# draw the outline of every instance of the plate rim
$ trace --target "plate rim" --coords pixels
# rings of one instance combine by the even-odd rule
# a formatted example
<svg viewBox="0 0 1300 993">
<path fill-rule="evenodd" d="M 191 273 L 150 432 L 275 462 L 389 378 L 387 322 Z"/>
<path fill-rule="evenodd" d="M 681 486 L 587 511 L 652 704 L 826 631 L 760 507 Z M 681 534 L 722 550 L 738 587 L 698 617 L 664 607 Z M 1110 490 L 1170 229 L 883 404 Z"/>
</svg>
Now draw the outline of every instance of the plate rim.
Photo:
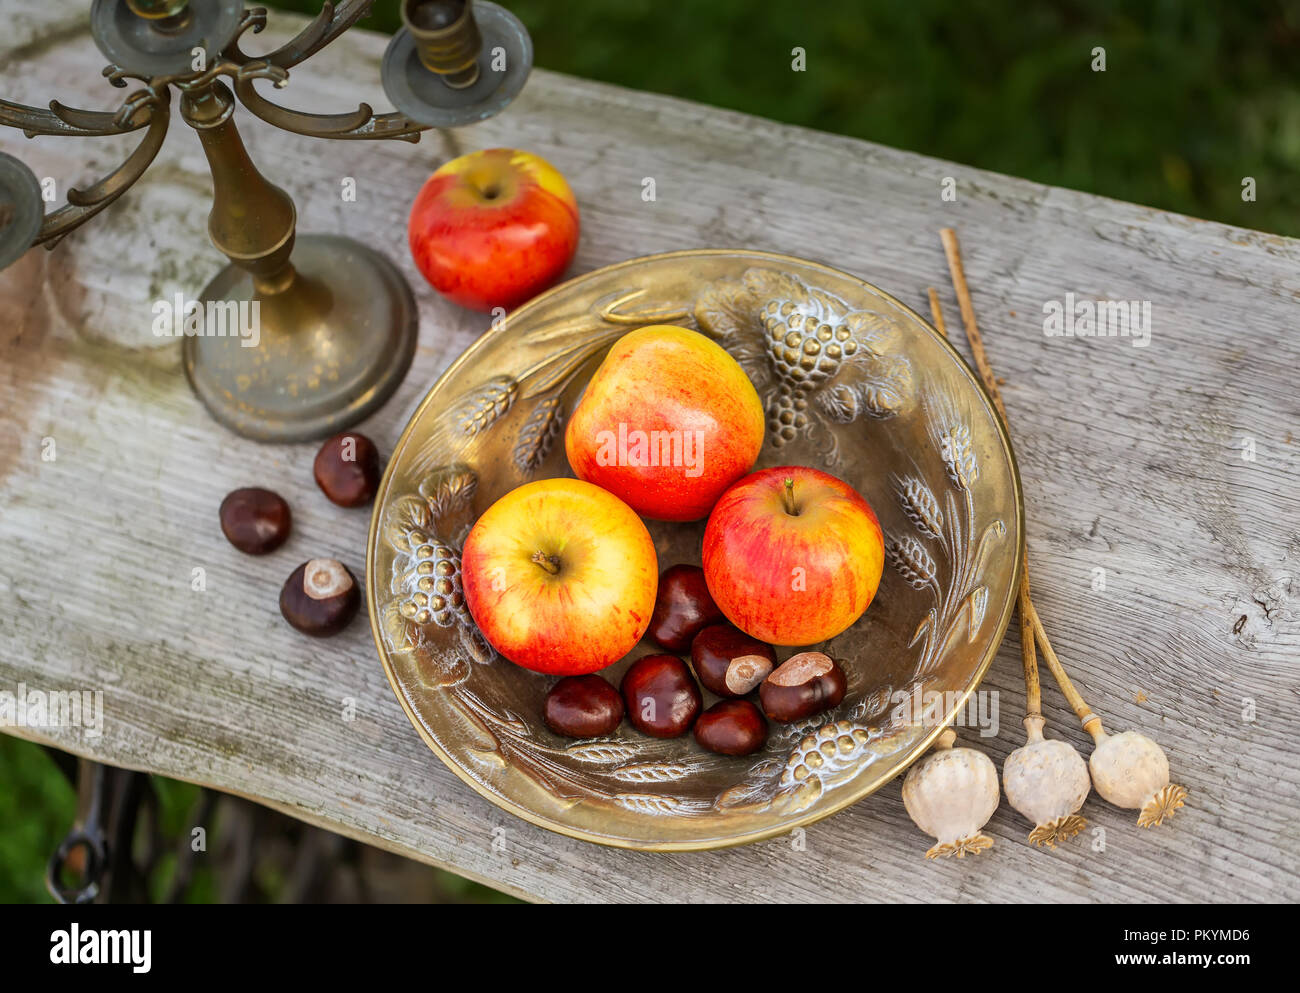
<svg viewBox="0 0 1300 993">
<path fill-rule="evenodd" d="M 515 317 L 543 304 L 570 285 L 628 267 L 652 261 L 712 255 L 741 256 L 769 262 L 790 262 L 817 269 L 862 285 L 909 314 L 954 357 L 991 415 L 1011 469 L 1015 514 L 1015 554 L 1010 589 L 1018 591 L 1022 581 L 1026 547 L 1024 499 L 1018 463 L 1008 427 L 981 380 L 951 340 L 915 310 L 864 278 L 818 261 L 771 251 L 736 248 L 691 248 L 639 256 L 598 267 L 561 282 L 535 296 L 508 314 L 506 320 L 482 333 L 436 378 L 409 416 L 387 462 L 377 490 L 367 536 L 365 570 L 366 602 L 372 636 L 387 680 L 409 722 L 434 754 L 463 782 L 494 806 L 541 828 L 570 838 L 623 850 L 674 852 L 718 850 L 749 844 L 784 835 L 843 811 L 902 775 L 925 753 L 981 684 L 1003 642 L 1019 597 L 1013 593 L 999 616 L 994 636 L 975 671 L 973 682 L 937 724 L 926 732 L 906 755 L 898 771 L 886 778 L 876 777 L 825 807 L 813 807 L 782 823 L 735 836 L 656 842 L 600 835 L 537 814 L 486 788 L 459 766 L 430 735 L 400 689 L 380 629 L 374 570 L 381 516 L 397 460 L 394 456 L 406 446 L 414 426 L 421 420 L 435 393 L 490 339 L 509 333 Z"/>
</svg>

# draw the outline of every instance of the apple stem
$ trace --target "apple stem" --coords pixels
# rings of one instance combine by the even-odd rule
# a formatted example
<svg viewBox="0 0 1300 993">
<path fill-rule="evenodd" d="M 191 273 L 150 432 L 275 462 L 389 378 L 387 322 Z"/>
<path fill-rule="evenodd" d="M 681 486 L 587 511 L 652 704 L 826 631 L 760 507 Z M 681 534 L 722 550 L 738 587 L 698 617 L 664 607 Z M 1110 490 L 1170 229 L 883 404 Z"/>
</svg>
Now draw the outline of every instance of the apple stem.
<svg viewBox="0 0 1300 993">
<path fill-rule="evenodd" d="M 799 510 L 796 504 L 794 494 L 794 480 L 787 477 L 784 481 L 784 500 L 786 512 L 792 516 L 799 516 Z"/>
<path fill-rule="evenodd" d="M 541 551 L 537 551 L 531 556 L 531 561 L 541 567 L 547 572 L 552 575 L 557 575 L 560 570 L 560 561 L 558 556 L 552 555 L 547 555 Z"/>
</svg>

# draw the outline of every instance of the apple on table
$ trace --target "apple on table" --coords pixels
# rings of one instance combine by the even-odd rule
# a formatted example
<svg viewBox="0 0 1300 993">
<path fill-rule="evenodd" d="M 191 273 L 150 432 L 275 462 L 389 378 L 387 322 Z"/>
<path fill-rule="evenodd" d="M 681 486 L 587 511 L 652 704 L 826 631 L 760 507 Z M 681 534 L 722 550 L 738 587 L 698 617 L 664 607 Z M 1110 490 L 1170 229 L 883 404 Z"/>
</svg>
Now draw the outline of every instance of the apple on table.
<svg viewBox="0 0 1300 993">
<path fill-rule="evenodd" d="M 557 282 L 575 255 L 579 234 L 579 214 L 575 196 L 559 170 L 537 155 L 513 149 L 497 148 L 470 153 L 445 163 L 430 177 L 416 196 L 408 222 L 409 245 L 417 267 L 435 289 L 463 307 L 486 312 L 499 307 L 508 312 Z"/>
</svg>

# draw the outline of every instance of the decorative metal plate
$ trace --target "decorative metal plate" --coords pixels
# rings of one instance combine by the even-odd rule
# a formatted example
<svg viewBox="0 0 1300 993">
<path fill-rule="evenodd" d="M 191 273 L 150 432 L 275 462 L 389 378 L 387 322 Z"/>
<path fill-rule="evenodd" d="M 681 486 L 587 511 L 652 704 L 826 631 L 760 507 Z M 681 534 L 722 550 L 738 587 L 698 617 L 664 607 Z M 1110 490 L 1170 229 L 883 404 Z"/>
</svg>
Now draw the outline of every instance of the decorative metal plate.
<svg viewBox="0 0 1300 993">
<path fill-rule="evenodd" d="M 367 594 L 374 638 L 395 694 L 422 737 L 459 777 L 495 804 L 534 823 L 574 837 L 621 847 L 668 850 L 722 847 L 782 834 L 854 803 L 906 769 L 966 701 L 994 656 L 1012 612 L 1023 541 L 1020 485 L 1007 433 L 973 374 L 949 344 L 909 308 L 859 279 L 812 262 L 761 252 L 699 250 L 636 259 L 583 275 L 537 297 L 477 341 L 433 386 L 399 439 L 378 494 L 367 550 Z M 877 597 L 861 620 L 824 649 L 845 662 L 849 691 L 837 709 L 796 725 L 773 724 L 765 750 L 743 759 L 703 752 L 690 736 L 661 741 L 625 725 L 608 738 L 576 742 L 551 734 L 541 719 L 542 700 L 554 680 L 494 656 L 465 609 L 459 581 L 459 549 L 474 519 L 496 499 L 524 481 L 571 474 L 559 438 L 566 418 L 610 344 L 628 330 L 651 323 L 676 323 L 708 334 L 731 352 L 748 372 L 766 405 L 770 425 L 758 466 L 808 463 L 843 477 L 872 503 L 887 537 L 887 565 Z M 662 567 L 698 560 L 704 524 L 649 523 Z M 917 689 L 945 693 L 942 720 L 913 723 L 898 703 Z M 629 661 L 656 649 L 648 641 L 603 673 L 617 686 Z"/>
</svg>

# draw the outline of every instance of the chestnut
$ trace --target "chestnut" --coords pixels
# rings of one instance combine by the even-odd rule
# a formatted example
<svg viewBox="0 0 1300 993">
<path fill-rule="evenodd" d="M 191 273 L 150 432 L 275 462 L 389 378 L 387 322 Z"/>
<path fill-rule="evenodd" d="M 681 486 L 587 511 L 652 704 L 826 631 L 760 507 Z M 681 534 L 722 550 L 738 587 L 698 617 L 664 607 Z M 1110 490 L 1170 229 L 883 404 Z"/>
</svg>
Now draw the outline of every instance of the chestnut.
<svg viewBox="0 0 1300 993">
<path fill-rule="evenodd" d="M 659 645 L 671 652 L 681 654 L 688 650 L 695 635 L 706 626 L 726 620 L 709 592 L 704 577 L 703 568 L 679 563 L 666 569 L 660 577 L 655 605 L 647 633 Z"/>
<path fill-rule="evenodd" d="M 767 724 L 757 707 L 748 700 L 730 699 L 718 702 L 702 713 L 694 725 L 694 735 L 698 743 L 707 750 L 724 755 L 738 756 L 749 755 L 763 747 L 766 741 L 768 732 Z"/>
<path fill-rule="evenodd" d="M 350 508 L 361 506 L 371 501 L 375 495 L 381 478 L 380 462 L 378 449 L 370 439 L 356 432 L 343 432 L 328 439 L 323 443 L 314 460 L 313 471 L 316 482 L 327 498 L 337 505 Z"/>
<path fill-rule="evenodd" d="M 291 575 L 282 588 L 280 599 L 281 613 L 291 626 L 308 635 L 324 637 L 336 634 L 349 624 L 360 607 L 360 591 L 354 577 L 344 565 L 336 560 L 320 558 L 303 563 Z"/>
<path fill-rule="evenodd" d="M 847 689 L 845 674 L 837 663 L 828 656 L 819 652 L 803 652 L 790 657 L 764 680 L 759 691 L 763 711 L 772 720 L 788 722 L 800 720 L 839 705 Z"/>
<path fill-rule="evenodd" d="M 287 539 L 291 529 L 292 516 L 287 502 L 275 492 L 263 488 L 249 487 L 234 490 L 223 499 L 219 511 L 220 526 L 227 540 L 239 550 L 252 555 L 262 555 L 277 550 Z"/>
<path fill-rule="evenodd" d="M 558 735 L 576 738 L 600 737 L 612 733 L 621 722 L 625 711 L 623 698 L 615 688 L 597 674 L 562 677 L 545 697 L 543 717 L 548 727 Z"/>
<path fill-rule="evenodd" d="M 702 708 L 702 695 L 685 662 L 673 655 L 657 654 L 643 657 L 632 664 L 623 677 L 621 688 L 629 721 L 639 730 L 654 737 L 667 738 L 680 736 L 689 730 Z"/>
<path fill-rule="evenodd" d="M 724 697 L 742 697 L 754 689 L 775 669 L 776 653 L 772 646 L 751 637 L 729 622 L 707 626 L 697 634 L 691 645 L 692 664 L 700 683 L 711 692 Z"/>
</svg>

